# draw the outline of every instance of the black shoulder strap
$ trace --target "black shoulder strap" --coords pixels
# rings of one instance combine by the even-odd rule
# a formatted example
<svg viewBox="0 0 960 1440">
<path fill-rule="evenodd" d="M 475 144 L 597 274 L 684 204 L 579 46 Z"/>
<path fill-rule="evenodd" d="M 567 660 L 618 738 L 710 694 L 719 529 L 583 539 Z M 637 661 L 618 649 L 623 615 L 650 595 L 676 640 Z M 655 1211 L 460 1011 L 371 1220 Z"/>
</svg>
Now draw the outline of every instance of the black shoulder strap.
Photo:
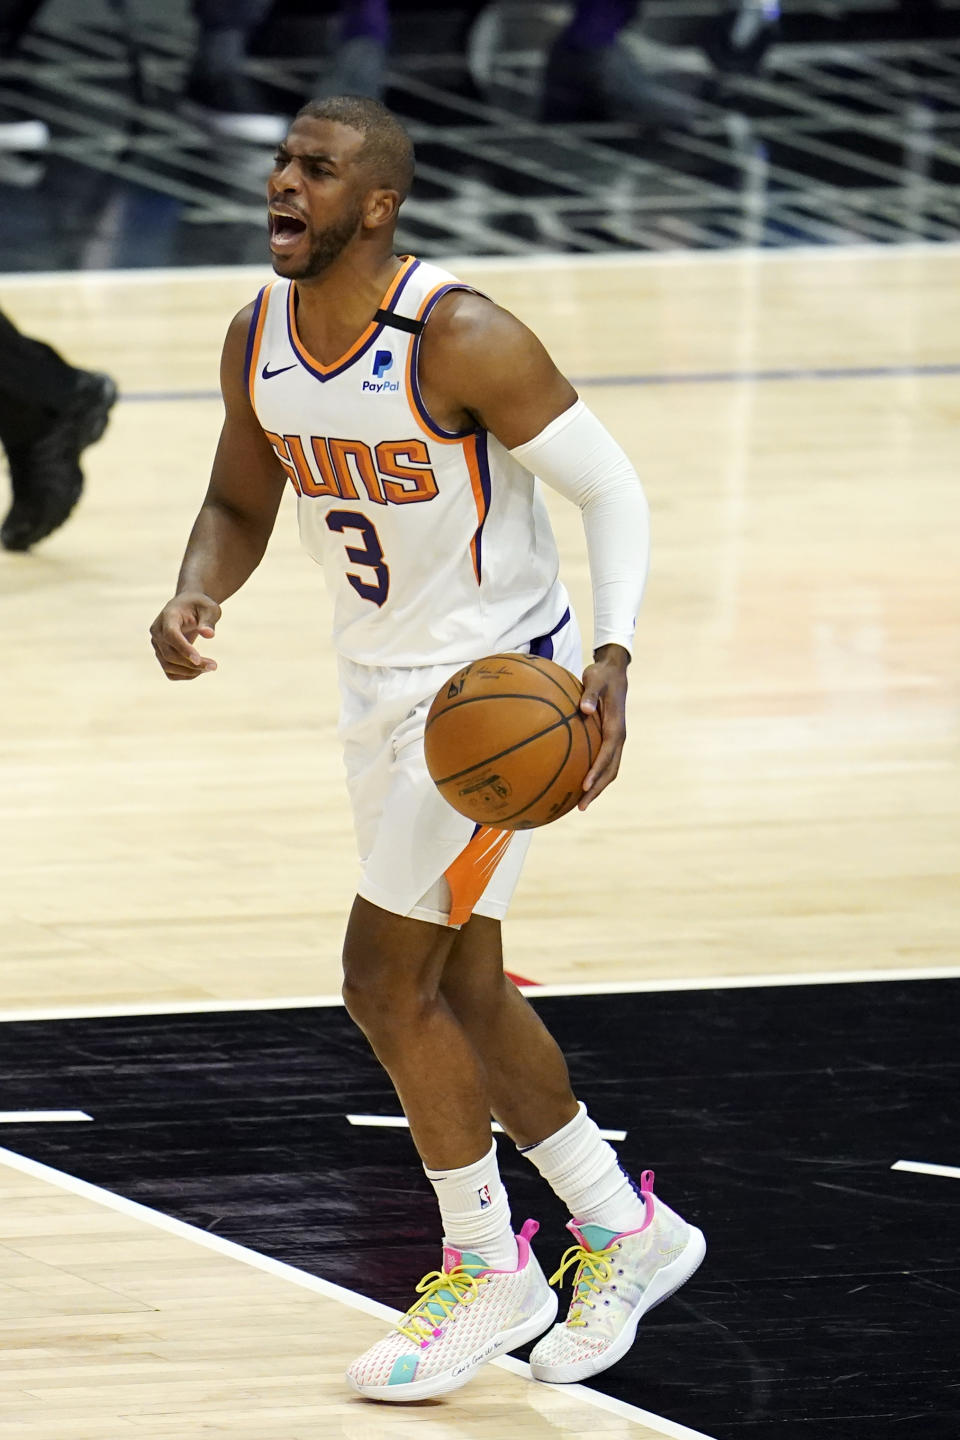
<svg viewBox="0 0 960 1440">
<path fill-rule="evenodd" d="M 408 318 L 380 308 L 375 313 L 374 320 L 381 325 L 390 326 L 414 335 L 419 335 L 424 328 L 423 321 Z"/>
</svg>

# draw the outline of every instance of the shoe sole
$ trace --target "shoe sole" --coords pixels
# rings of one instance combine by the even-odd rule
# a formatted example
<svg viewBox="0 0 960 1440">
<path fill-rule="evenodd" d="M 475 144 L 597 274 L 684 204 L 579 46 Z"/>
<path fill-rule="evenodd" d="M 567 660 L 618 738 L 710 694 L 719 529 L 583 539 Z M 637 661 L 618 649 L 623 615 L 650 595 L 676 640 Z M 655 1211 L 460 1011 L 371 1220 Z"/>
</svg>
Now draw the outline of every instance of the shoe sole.
<svg viewBox="0 0 960 1440">
<path fill-rule="evenodd" d="M 558 1297 L 551 1291 L 536 1314 L 523 1324 L 501 1332 L 472 1355 L 449 1370 L 424 1380 L 390 1386 L 366 1386 L 358 1384 L 348 1372 L 346 1378 L 353 1389 L 366 1397 L 394 1403 L 412 1402 L 448 1393 L 466 1384 L 481 1367 L 490 1361 L 542 1335 L 554 1322 L 558 1308 Z"/>
<path fill-rule="evenodd" d="M 698 1228 L 690 1226 L 691 1234 L 686 1246 L 680 1256 L 668 1265 L 660 1268 L 634 1308 L 620 1333 L 600 1355 L 564 1365 L 554 1365 L 530 1363 L 531 1373 L 538 1380 L 549 1383 L 573 1383 L 586 1379 L 607 1369 L 623 1357 L 634 1343 L 638 1324 L 642 1316 L 673 1295 L 697 1270 L 705 1257 L 706 1249 L 705 1237 Z"/>
</svg>

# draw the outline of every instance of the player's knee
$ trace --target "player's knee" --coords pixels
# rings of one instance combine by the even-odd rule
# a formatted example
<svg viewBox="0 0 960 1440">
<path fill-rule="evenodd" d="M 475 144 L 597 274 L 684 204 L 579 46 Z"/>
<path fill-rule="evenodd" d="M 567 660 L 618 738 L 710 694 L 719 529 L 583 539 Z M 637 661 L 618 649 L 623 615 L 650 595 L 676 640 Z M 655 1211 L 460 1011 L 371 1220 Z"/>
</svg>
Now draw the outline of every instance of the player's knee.
<svg viewBox="0 0 960 1440">
<path fill-rule="evenodd" d="M 423 986 L 413 977 L 386 977 L 371 972 L 363 973 L 347 968 L 342 988 L 342 994 L 347 1011 L 378 1051 L 391 1047 L 395 1041 L 413 1033 L 437 999 L 436 988 Z"/>
</svg>

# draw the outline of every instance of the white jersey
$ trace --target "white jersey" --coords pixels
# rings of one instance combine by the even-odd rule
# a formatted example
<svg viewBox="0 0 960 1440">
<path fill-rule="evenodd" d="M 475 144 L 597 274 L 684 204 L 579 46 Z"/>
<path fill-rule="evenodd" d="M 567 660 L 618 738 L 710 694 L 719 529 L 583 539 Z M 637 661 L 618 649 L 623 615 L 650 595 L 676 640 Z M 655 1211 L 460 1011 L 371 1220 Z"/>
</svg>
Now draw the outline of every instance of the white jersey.
<svg viewBox="0 0 960 1440">
<path fill-rule="evenodd" d="M 254 411 L 296 492 L 301 540 L 308 553 L 323 566 L 334 603 L 334 643 L 340 654 L 360 664 L 378 666 L 456 665 L 495 651 L 522 647 L 557 628 L 570 602 L 558 578 L 557 549 L 538 481 L 490 434 L 479 427 L 457 432 L 441 429 L 428 413 L 419 389 L 417 367 L 420 335 L 436 302 L 450 290 L 470 288 L 439 268 L 406 256 L 372 322 L 345 355 L 326 366 L 309 355 L 297 333 L 295 284 L 281 279 L 266 286 L 256 300 L 246 351 L 247 383 Z"/>
</svg>

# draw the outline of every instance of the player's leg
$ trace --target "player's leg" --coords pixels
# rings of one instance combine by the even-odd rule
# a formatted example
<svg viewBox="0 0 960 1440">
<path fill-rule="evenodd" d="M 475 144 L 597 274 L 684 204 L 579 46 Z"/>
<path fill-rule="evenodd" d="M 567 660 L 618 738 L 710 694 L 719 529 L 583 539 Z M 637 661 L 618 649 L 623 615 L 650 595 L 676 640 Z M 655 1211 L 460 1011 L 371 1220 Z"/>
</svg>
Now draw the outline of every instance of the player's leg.
<svg viewBox="0 0 960 1440">
<path fill-rule="evenodd" d="M 492 1114 L 518 1146 L 533 1145 L 567 1124 L 579 1110 L 571 1088 L 566 1062 L 559 1047 L 535 1011 L 503 971 L 500 921 L 477 914 L 457 934 L 441 979 L 441 991 L 450 1008 L 471 1039 L 487 1070 Z"/>
<path fill-rule="evenodd" d="M 575 1266 L 573 1295 L 567 1317 L 536 1345 L 530 1361 L 536 1378 L 557 1382 L 585 1379 L 617 1362 L 633 1342 L 641 1315 L 671 1294 L 693 1274 L 704 1256 L 703 1235 L 652 1194 L 653 1174 L 645 1171 L 638 1191 L 622 1168 L 616 1153 L 572 1093 L 563 1054 L 535 1011 L 503 973 L 500 925 L 496 919 L 476 915 L 461 931 L 443 970 L 440 989 L 487 1067 L 493 1114 L 566 1205 L 572 1217 L 570 1227 L 577 1244 L 569 1250 L 551 1283 Z"/>
<path fill-rule="evenodd" d="M 385 911 L 358 895 L 351 912 L 344 948 L 344 998 L 349 1014 L 360 1027 L 392 1081 L 410 1125 L 411 1134 L 423 1164 L 434 1169 L 450 1169 L 472 1164 L 488 1151 L 490 1144 L 490 1107 L 486 1073 L 471 1040 L 440 991 L 441 974 L 458 932 Z"/>
<path fill-rule="evenodd" d="M 388 912 L 358 896 L 351 913 L 344 953 L 346 1006 L 390 1076 L 408 1118 L 413 1138 L 438 1198 L 444 1230 L 443 1266 L 418 1285 L 420 1296 L 397 1327 L 351 1365 L 347 1377 L 361 1393 L 383 1400 L 412 1401 L 444 1393 L 465 1383 L 481 1364 L 542 1334 L 556 1315 L 556 1301 L 528 1245 L 536 1226 L 529 1222 L 514 1238 L 506 1193 L 501 1183 L 490 1128 L 490 1101 L 486 1071 L 472 1041 L 441 992 L 441 977 L 457 931 Z"/>
</svg>

